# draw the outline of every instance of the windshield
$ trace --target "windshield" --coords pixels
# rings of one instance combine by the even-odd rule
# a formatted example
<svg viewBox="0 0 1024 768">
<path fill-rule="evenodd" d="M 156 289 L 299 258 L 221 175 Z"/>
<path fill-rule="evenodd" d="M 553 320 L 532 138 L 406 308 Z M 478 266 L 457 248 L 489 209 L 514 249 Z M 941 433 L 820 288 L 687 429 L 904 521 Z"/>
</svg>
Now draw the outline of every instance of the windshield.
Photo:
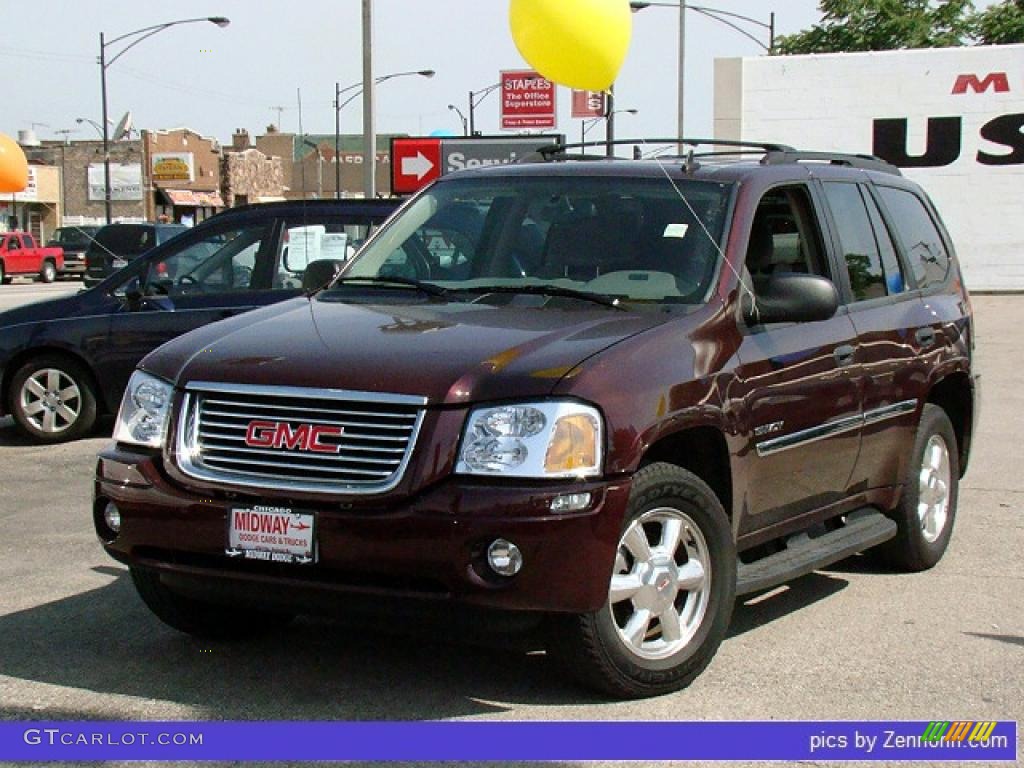
<svg viewBox="0 0 1024 768">
<path fill-rule="evenodd" d="M 97 227 L 63 227 L 55 230 L 53 235 L 50 241 L 63 245 L 79 245 L 83 246 L 87 245 L 97 230 Z"/>
<path fill-rule="evenodd" d="M 449 290 L 485 293 L 488 288 L 540 290 L 543 286 L 636 302 L 697 304 L 706 300 L 720 260 L 719 250 L 731 185 L 714 182 L 608 177 L 554 176 L 539 178 L 460 179 L 438 183 L 421 195 L 381 232 L 343 273 L 343 278 L 402 278 L 440 286 Z"/>
</svg>

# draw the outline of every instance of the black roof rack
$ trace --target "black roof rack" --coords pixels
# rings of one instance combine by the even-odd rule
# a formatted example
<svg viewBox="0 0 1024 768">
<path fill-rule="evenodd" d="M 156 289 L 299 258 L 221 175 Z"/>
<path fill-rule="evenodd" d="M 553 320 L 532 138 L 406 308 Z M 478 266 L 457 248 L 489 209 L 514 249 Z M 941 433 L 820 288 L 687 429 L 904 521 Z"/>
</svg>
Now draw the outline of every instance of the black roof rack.
<svg viewBox="0 0 1024 768">
<path fill-rule="evenodd" d="M 769 165 L 789 163 L 798 163 L 802 161 L 825 162 L 831 164 L 897 175 L 902 175 L 899 168 L 873 155 L 861 154 L 848 154 L 828 152 L 798 151 L 791 149 L 776 151 L 768 151 L 761 162 Z"/>
<path fill-rule="evenodd" d="M 546 159 L 557 159 L 557 155 L 564 159 L 604 159 L 606 155 L 586 154 L 570 154 L 568 150 L 594 148 L 605 148 L 609 146 L 625 146 L 662 145 L 667 144 L 684 145 L 692 148 L 707 145 L 745 149 L 754 149 L 766 153 L 795 152 L 794 148 L 784 144 L 704 138 L 671 138 L 616 139 L 610 142 L 600 140 L 565 144 L 557 143 L 540 148 L 536 151 Z M 717 154 L 730 154 L 725 152 Z"/>
</svg>

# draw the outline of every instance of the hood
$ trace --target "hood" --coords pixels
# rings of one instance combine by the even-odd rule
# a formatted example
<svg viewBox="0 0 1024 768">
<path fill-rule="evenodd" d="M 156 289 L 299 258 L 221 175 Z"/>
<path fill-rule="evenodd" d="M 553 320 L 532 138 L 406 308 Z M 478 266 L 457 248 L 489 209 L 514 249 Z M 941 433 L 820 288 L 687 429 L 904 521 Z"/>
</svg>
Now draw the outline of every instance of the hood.
<svg viewBox="0 0 1024 768">
<path fill-rule="evenodd" d="M 583 309 L 524 308 L 460 302 L 388 303 L 344 303 L 324 294 L 312 299 L 296 299 L 203 328 L 166 344 L 143 361 L 142 367 L 179 385 L 199 381 L 324 388 L 416 395 L 435 403 L 456 404 L 483 400 L 544 396 L 581 362 L 618 342 L 663 322 L 663 316 L 599 308 Z"/>
</svg>

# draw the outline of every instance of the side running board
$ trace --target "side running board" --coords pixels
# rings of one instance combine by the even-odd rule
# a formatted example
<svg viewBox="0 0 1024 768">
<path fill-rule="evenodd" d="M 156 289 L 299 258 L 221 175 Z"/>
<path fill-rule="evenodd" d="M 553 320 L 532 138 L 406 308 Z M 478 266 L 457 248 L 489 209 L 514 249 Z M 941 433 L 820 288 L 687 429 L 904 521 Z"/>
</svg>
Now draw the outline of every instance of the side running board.
<svg viewBox="0 0 1024 768">
<path fill-rule="evenodd" d="M 739 563 L 738 567 L 736 595 L 743 595 L 773 587 L 834 563 L 893 538 L 897 532 L 896 523 L 878 511 L 864 509 L 847 516 L 848 520 L 844 526 L 814 538 L 802 535 L 792 538 L 784 550 L 749 564 Z"/>
</svg>

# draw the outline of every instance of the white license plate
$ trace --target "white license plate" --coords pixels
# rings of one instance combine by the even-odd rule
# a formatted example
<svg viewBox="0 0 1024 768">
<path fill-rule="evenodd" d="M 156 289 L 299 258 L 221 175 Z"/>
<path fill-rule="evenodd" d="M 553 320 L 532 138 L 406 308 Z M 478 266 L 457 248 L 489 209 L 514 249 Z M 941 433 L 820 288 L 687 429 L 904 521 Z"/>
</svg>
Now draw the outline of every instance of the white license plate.
<svg viewBox="0 0 1024 768">
<path fill-rule="evenodd" d="M 306 564 L 312 563 L 316 560 L 315 517 L 313 513 L 296 511 L 290 508 L 265 505 L 254 505 L 245 507 L 229 507 L 226 555 L 230 557 L 276 562 Z"/>
<path fill-rule="evenodd" d="M 128 264 L 127 260 L 122 259 L 118 258 L 112 259 L 112 267 L 116 269 L 124 267 Z"/>
</svg>

